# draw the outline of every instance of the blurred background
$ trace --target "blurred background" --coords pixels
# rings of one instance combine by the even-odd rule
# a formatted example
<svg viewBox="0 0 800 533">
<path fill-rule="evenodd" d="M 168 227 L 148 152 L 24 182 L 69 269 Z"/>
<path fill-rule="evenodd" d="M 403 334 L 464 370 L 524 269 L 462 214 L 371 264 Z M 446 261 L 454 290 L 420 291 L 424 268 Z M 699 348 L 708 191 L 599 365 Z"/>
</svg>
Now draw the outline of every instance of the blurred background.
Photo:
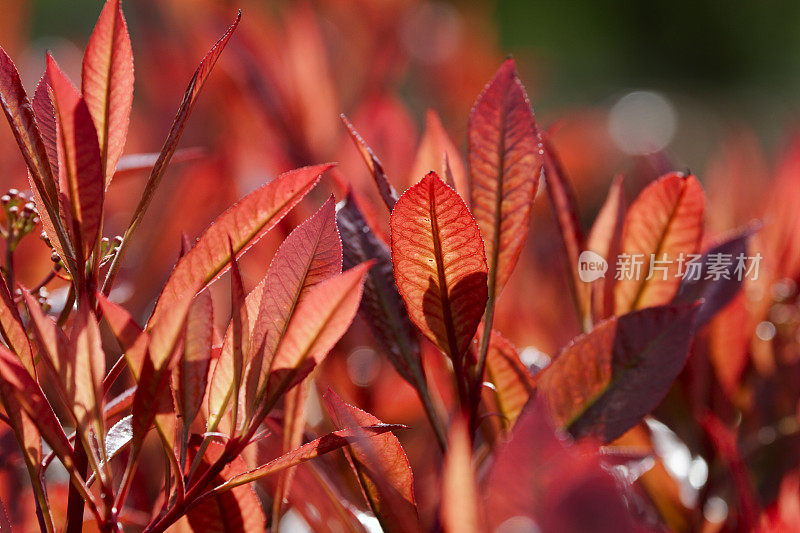
<svg viewBox="0 0 800 533">
<path fill-rule="evenodd" d="M 643 2 L 575 0 L 564 2 L 540 2 L 524 0 L 501 0 L 494 2 L 429 2 L 413 16 L 438 29 L 439 51 L 432 53 L 425 39 L 411 43 L 412 58 L 431 63 L 462 46 L 461 40 L 475 37 L 466 31 L 464 17 L 487 17 L 492 35 L 482 35 L 503 54 L 514 53 L 521 63 L 536 111 L 543 117 L 559 116 L 565 107 L 599 106 L 608 109 L 633 90 L 656 91 L 666 98 L 669 107 L 652 112 L 674 114 L 675 130 L 669 137 L 671 152 L 685 165 L 697 169 L 732 124 L 747 123 L 772 149 L 796 119 L 800 90 L 800 4 L 790 1 L 725 3 L 712 0 Z M 89 35 L 101 2 L 97 0 L 31 0 L 21 3 L 26 14 L 23 27 L 15 31 L 28 31 L 38 46 L 46 46 L 61 37 L 82 45 Z M 148 1 L 128 0 L 133 39 L 143 24 L 148 24 Z M 215 2 L 233 8 L 250 2 Z M 274 10 L 289 2 L 264 2 Z M 380 2 L 387 4 L 402 4 L 407 2 Z"/>
<path fill-rule="evenodd" d="M 241 261 L 247 289 L 257 284 L 280 240 L 333 193 L 341 200 L 349 187 L 378 234 L 387 237 L 387 213 L 338 115 L 344 112 L 383 162 L 386 172 L 400 192 L 441 162 L 443 146 L 455 173 L 464 172 L 467 123 L 473 102 L 505 58 L 513 53 L 541 128 L 550 138 L 576 193 L 583 229 L 588 231 L 614 177 L 624 174 L 628 202 L 651 179 L 671 170 L 691 170 L 702 181 L 708 198 L 704 248 L 731 230 L 761 218 L 757 249 L 765 256 L 762 282 L 749 288 L 711 326 L 658 414 L 687 444 L 678 472 L 649 473 L 648 486 L 669 526 L 682 532 L 703 524 L 703 503 L 718 492 L 736 510 L 730 479 L 717 476 L 714 483 L 689 479 L 691 459 L 708 458 L 711 480 L 720 464 L 700 427 L 704 408 L 720 413 L 751 445 L 748 459 L 758 500 L 766 507 L 775 500 L 783 476 L 800 466 L 800 424 L 778 433 L 782 420 L 796 421 L 800 381 L 800 137 L 794 136 L 800 106 L 800 2 L 311 0 L 287 3 L 266 0 L 124 0 L 123 7 L 131 30 L 137 82 L 126 154 L 158 152 L 196 64 L 242 9 L 242 22 L 203 89 L 180 146 L 202 148 L 204 157 L 172 164 L 124 262 L 116 290 L 111 294 L 143 323 L 178 255 L 182 232 L 196 238 L 210 221 L 244 194 L 291 167 L 336 160 L 340 164 L 320 186 Z M 568 297 L 568 271 L 547 199 L 541 190 L 532 212 L 531 231 L 513 277 L 499 302 L 494 324 L 519 348 L 522 361 L 539 367 L 580 331 Z M 26 86 L 31 92 L 43 71 L 48 49 L 77 85 L 83 50 L 103 3 L 99 0 L 0 0 L 0 44 L 14 58 Z M 420 412 L 413 391 L 393 371 L 364 328 L 355 327 L 323 365 L 317 382 L 387 421 L 419 425 Z M 117 173 L 107 195 L 107 237 L 124 231 L 148 172 Z M 7 126 L 0 125 L 0 189 L 26 189 L 25 167 Z M 22 266 L 17 277 L 28 287 L 51 271 L 50 250 L 35 238 L 26 239 L 16 253 Z M 403 438 L 416 472 L 433 471 L 429 436 L 422 431 Z M 226 281 L 215 284 L 215 316 L 228 320 Z M 436 501 L 436 480 L 420 476 L 416 489 L 421 500 Z M 435 350 L 424 357 L 433 380 L 447 374 Z M 435 504 L 421 510 L 427 520 L 435 519 Z M 51 304 L 58 309 L 59 286 L 52 286 Z M 800 487 L 800 473 L 788 488 Z"/>
</svg>

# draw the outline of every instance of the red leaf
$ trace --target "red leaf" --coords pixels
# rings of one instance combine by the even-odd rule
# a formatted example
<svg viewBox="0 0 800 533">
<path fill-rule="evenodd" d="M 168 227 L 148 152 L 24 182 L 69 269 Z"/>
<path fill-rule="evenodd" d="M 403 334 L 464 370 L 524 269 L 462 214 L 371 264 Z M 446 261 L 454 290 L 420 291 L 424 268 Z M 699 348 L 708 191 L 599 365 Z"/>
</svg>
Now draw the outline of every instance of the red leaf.
<svg viewBox="0 0 800 533">
<path fill-rule="evenodd" d="M 313 216 L 296 228 L 279 247 L 263 280 L 246 298 L 246 306 L 249 319 L 248 331 L 252 331 L 246 371 L 245 416 L 251 415 L 256 403 L 259 387 L 270 370 L 270 363 L 285 337 L 290 320 L 299 303 L 313 286 L 341 271 L 341 242 L 334 222 L 334 206 L 332 198 Z M 233 355 L 232 331 L 227 331 L 221 354 L 214 371 L 209 398 L 209 428 L 214 427 L 219 416 L 223 415 L 227 407 L 235 382 Z"/>
<path fill-rule="evenodd" d="M 266 384 L 266 398 L 273 398 L 302 380 L 322 360 L 349 328 L 359 306 L 365 277 L 372 264 L 370 260 L 314 286 L 300 302 L 292 315 L 284 337 L 269 367 L 269 377 Z"/>
<path fill-rule="evenodd" d="M 44 141 L 38 128 L 31 103 L 25 92 L 15 65 L 5 51 L 0 46 L 0 103 L 11 127 L 12 132 L 29 169 L 34 187 L 45 201 L 44 205 L 55 208 L 57 198 L 55 177 L 52 173 Z"/>
<path fill-rule="evenodd" d="M 588 333 L 573 340 L 542 373 L 537 382 L 537 392 L 548 401 L 557 424 L 576 436 L 594 435 L 606 442 L 614 440 L 637 423 L 661 402 L 687 360 L 696 305 L 652 307 L 607 320 Z"/>
<path fill-rule="evenodd" d="M 269 366 L 282 344 L 290 326 L 293 314 L 310 290 L 319 283 L 342 272 L 342 245 L 335 220 L 335 206 L 332 196 L 314 215 L 295 229 L 280 246 L 272 261 L 265 277 L 265 285 L 253 331 L 248 371 L 254 383 L 260 383 L 270 370 Z M 248 403 L 256 399 L 249 397 Z"/>
<path fill-rule="evenodd" d="M 90 308 L 88 301 L 83 297 L 79 302 L 77 311 L 73 321 L 68 344 L 63 378 L 68 398 L 72 400 L 72 406 L 78 426 L 86 434 L 86 442 L 90 442 L 87 431 L 90 426 L 94 429 L 96 438 L 102 447 L 104 434 L 103 399 L 104 395 L 103 382 L 105 374 L 105 354 L 102 348 L 99 327 Z"/>
<path fill-rule="evenodd" d="M 70 213 L 73 224 L 73 237 L 80 259 L 86 259 L 91 252 L 98 237 L 102 216 L 104 193 L 104 182 L 97 133 L 86 103 L 49 54 L 47 60 L 47 76 L 52 92 L 57 125 L 59 168 L 59 182 L 62 193 L 68 194 L 71 209 Z"/>
<path fill-rule="evenodd" d="M 53 176 L 58 176 L 58 167 L 57 128 L 55 115 L 55 111 L 50 93 L 48 78 L 46 73 L 39 81 L 35 90 L 33 101 L 33 109 L 38 127 L 44 143 Z"/>
<path fill-rule="evenodd" d="M 0 334 L 8 347 L 12 349 L 32 376 L 36 376 L 34 356 L 28 336 L 26 332 L 16 304 L 13 299 L 5 283 L 0 283 Z"/>
<path fill-rule="evenodd" d="M 356 147 L 359 151 L 375 181 L 382 199 L 389 210 L 393 209 L 398 198 L 395 190 L 388 179 L 381 163 L 366 143 L 343 114 L 339 116 L 347 128 Z"/>
<path fill-rule="evenodd" d="M 297 465 L 309 460 L 338 449 L 358 440 L 384 434 L 384 433 L 405 428 L 401 425 L 380 424 L 351 428 L 331 432 L 269 462 L 249 471 L 231 478 L 224 483 L 214 488 L 211 494 L 218 494 L 238 486 L 246 484 L 261 478 Z"/>
<path fill-rule="evenodd" d="M 365 439 L 348 445 L 347 454 L 368 504 L 375 514 L 385 531 L 416 531 L 420 528 L 413 488 L 413 476 L 408 460 L 398 439 L 391 432 L 369 439 Z M 324 397 L 326 407 L 337 426 L 341 428 L 383 424 L 379 419 L 368 413 L 344 402 L 339 396 L 329 389 Z"/>
<path fill-rule="evenodd" d="M 132 49 L 125 19 L 123 14 L 120 0 L 108 0 L 105 5 L 95 26 L 84 55 L 82 66 L 82 93 L 96 127 L 106 187 L 110 181 L 123 150 L 127 133 L 133 97 L 134 78 Z"/>
<path fill-rule="evenodd" d="M 584 236 L 580 227 L 578 210 L 574 192 L 561 164 L 550 142 L 545 142 L 546 150 L 544 158 L 544 165 L 546 180 L 546 189 L 559 231 L 565 254 L 567 269 L 570 275 L 569 281 L 575 304 L 581 320 L 581 327 L 584 332 L 591 327 L 591 315 L 590 287 L 581 281 L 578 273 L 579 263 L 579 257 L 584 248 Z"/>
<path fill-rule="evenodd" d="M 190 307 L 187 316 L 183 354 L 176 365 L 173 375 L 173 386 L 175 391 L 176 407 L 185 427 L 189 427 L 200 410 L 205 395 L 211 357 L 213 330 L 213 302 L 210 292 L 205 290 L 198 295 Z"/>
<path fill-rule="evenodd" d="M 233 371 L 234 398 L 237 402 L 235 409 L 235 415 L 239 412 L 238 406 L 239 394 L 244 371 L 245 355 L 249 349 L 250 336 L 248 314 L 245 299 L 246 295 L 242 279 L 231 240 L 228 239 L 229 246 L 231 270 L 231 326 L 232 332 L 231 336 Z M 239 425 L 234 423 L 233 431 L 239 431 Z M 243 419 L 239 419 L 240 424 Z"/>
<path fill-rule="evenodd" d="M 482 316 L 487 297 L 486 286 L 487 268 L 479 229 L 461 197 L 432 172 L 406 191 L 397 203 L 391 217 L 392 258 L 396 282 L 412 320 L 422 332 L 454 360 L 461 358 L 472 339 Z"/>
<path fill-rule="evenodd" d="M 447 177 L 449 167 L 453 182 L 451 186 L 465 199 L 469 198 L 469 186 L 465 167 L 460 153 L 444 128 L 438 115 L 434 110 L 428 109 L 426 113 L 426 122 L 425 131 L 418 147 L 416 157 L 411 175 L 413 183 L 420 176 L 424 175 L 431 171 L 440 172 L 442 176 Z"/>
<path fill-rule="evenodd" d="M 444 531 L 448 533 L 477 533 L 482 530 L 478 514 L 480 502 L 474 469 L 472 465 L 472 443 L 468 431 L 466 422 L 459 417 L 451 426 L 448 437 L 448 447 L 445 459 L 442 486 L 441 518 Z"/>
<path fill-rule="evenodd" d="M 59 422 L 39 385 L 22 365 L 17 356 L 0 345 L 0 386 L 6 407 L 15 411 L 24 410 L 36 426 L 47 444 L 54 450 L 57 456 L 68 469 L 72 469 L 72 460 L 73 450 Z"/>
<path fill-rule="evenodd" d="M 218 493 L 204 499 L 195 507 L 188 511 L 186 517 L 193 531 L 208 533 L 247 533 L 253 531 L 266 531 L 266 521 L 261 504 L 252 487 L 248 486 L 239 486 L 229 491 Z M 247 465 L 241 456 L 237 456 L 215 479 L 215 484 L 220 484 L 242 474 L 247 471 Z M 206 468 L 220 457 L 223 451 L 220 445 L 212 443 L 203 459 L 203 464 Z M 200 473 L 205 469 L 201 468 Z"/>
<path fill-rule="evenodd" d="M 499 294 L 515 266 L 528 230 L 529 213 L 537 188 L 542 161 L 542 148 L 533 113 L 523 87 L 517 76 L 513 60 L 509 59 L 502 66 L 475 103 L 469 121 L 469 159 L 472 211 L 484 237 L 490 273 L 489 290 L 494 296 Z"/>
<path fill-rule="evenodd" d="M 317 165 L 287 172 L 248 195 L 221 215 L 208 227 L 188 253 L 179 261 L 166 283 L 147 327 L 151 334 L 151 353 L 157 366 L 163 364 L 170 355 L 181 329 L 192 298 L 225 271 L 229 265 L 230 254 L 227 243 L 230 236 L 236 254 L 242 254 L 278 223 L 317 183 L 321 174 L 332 165 Z"/>
<path fill-rule="evenodd" d="M 625 219 L 621 252 L 630 256 L 641 253 L 642 269 L 640 275 L 624 276 L 617 281 L 615 291 L 615 313 L 619 315 L 631 310 L 668 303 L 674 296 L 682 279 L 678 274 L 681 267 L 679 260 L 681 254 L 688 260 L 688 255 L 696 252 L 700 243 L 705 202 L 702 189 L 695 176 L 673 173 L 663 176 L 643 190 L 630 208 Z M 647 280 L 652 254 L 657 261 L 668 261 L 662 265 L 666 271 L 654 270 L 652 278 Z"/>
<path fill-rule="evenodd" d="M 632 522 L 629 512 L 612 476 L 603 469 L 591 443 L 571 444 L 555 431 L 547 415 L 546 407 L 539 401 L 533 401 L 523 412 L 514 430 L 510 441 L 497 451 L 482 491 L 485 504 L 486 531 L 495 531 L 504 529 L 554 531 L 594 531 L 611 533 L 641 531 Z"/>
<path fill-rule="evenodd" d="M 681 282 L 673 303 L 691 303 L 703 299 L 696 318 L 696 328 L 700 328 L 707 323 L 735 297 L 741 286 L 743 279 L 744 271 L 737 272 L 738 258 L 747 259 L 747 242 L 752 232 L 746 231 L 713 247 L 703 254 L 699 261 L 700 266 L 697 278 L 688 277 Z M 721 270 L 716 267 L 712 273 L 711 268 L 714 264 L 715 258 L 726 256 L 732 260 L 727 264 L 722 264 L 725 268 Z"/>
</svg>

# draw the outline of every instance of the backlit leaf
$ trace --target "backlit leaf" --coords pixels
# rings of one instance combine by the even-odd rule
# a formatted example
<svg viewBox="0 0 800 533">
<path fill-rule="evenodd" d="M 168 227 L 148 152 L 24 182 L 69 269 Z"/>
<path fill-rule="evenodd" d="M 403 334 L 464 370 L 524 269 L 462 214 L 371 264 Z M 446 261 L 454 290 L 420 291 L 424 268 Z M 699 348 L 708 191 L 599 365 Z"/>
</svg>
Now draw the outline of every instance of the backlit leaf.
<svg viewBox="0 0 800 533">
<path fill-rule="evenodd" d="M 106 187 L 113 175 L 118 161 L 123 151 L 127 133 L 133 97 L 134 78 L 132 49 L 125 19 L 123 14 L 120 0 L 108 0 L 105 5 L 95 26 L 84 55 L 82 66 L 82 93 L 96 127 Z"/>
<path fill-rule="evenodd" d="M 379 424 L 363 427 L 349 428 L 332 432 L 310 442 L 259 467 L 233 477 L 224 483 L 214 488 L 212 493 L 217 494 L 283 470 L 343 447 L 358 440 L 384 434 L 384 433 L 405 428 L 401 425 L 385 424 Z"/>
<path fill-rule="evenodd" d="M 47 57 L 47 76 L 52 93 L 57 125 L 59 181 L 62 193 L 68 194 L 73 226 L 73 237 L 76 248 L 79 243 L 82 247 L 79 251 L 82 259 L 87 258 L 97 239 L 102 217 L 104 194 L 104 182 L 97 133 L 86 103 L 55 62 L 51 55 Z"/>
<path fill-rule="evenodd" d="M 595 281 L 592 288 L 593 314 L 595 319 L 603 319 L 613 314 L 614 302 L 614 286 L 616 282 L 614 274 L 614 266 L 621 247 L 623 228 L 626 210 L 622 176 L 617 176 L 610 187 L 607 197 L 596 218 L 587 239 L 586 249 L 596 253 L 605 259 L 609 265 L 609 269 L 604 277 Z"/>
<path fill-rule="evenodd" d="M 177 363 L 173 372 L 173 385 L 175 392 L 176 406 L 185 426 L 189 427 L 199 411 L 205 395 L 211 357 L 213 330 L 213 303 L 210 292 L 205 290 L 198 295 L 190 307 L 187 316 L 185 337 L 182 356 Z"/>
<path fill-rule="evenodd" d="M 548 401 L 556 423 L 577 437 L 593 435 L 607 442 L 614 440 L 637 423 L 660 403 L 687 360 L 692 333 L 692 324 L 697 310 L 694 305 L 652 307 L 607 320 L 588 333 L 577 338 L 564 348 L 537 380 L 537 394 Z"/>
<path fill-rule="evenodd" d="M 417 184 L 409 188 L 398 201 L 391 215 L 392 258 L 396 282 L 411 319 L 422 332 L 454 360 L 462 356 L 472 339 L 482 316 L 487 297 L 486 283 L 487 269 L 480 231 L 461 197 L 434 173 L 429 173 Z"/>
<path fill-rule="evenodd" d="M 675 295 L 681 280 L 679 273 L 686 266 L 680 263 L 681 253 L 686 261 L 697 251 L 702 234 L 705 199 L 701 186 L 694 176 L 671 173 L 658 179 L 643 190 L 628 211 L 624 224 L 621 253 L 632 258 L 631 266 L 635 265 L 634 255 L 638 254 L 641 271 L 637 274 L 634 269 L 629 277 L 618 271 L 620 277 L 615 286 L 615 313 L 619 315 L 631 310 L 668 303 Z M 661 263 L 654 265 L 652 276 L 650 272 L 651 256 Z M 613 265 L 609 264 L 609 269 L 613 271 Z"/>
<path fill-rule="evenodd" d="M 302 380 L 315 366 L 319 364 L 347 330 L 356 314 L 361 298 L 365 276 L 372 265 L 370 260 L 314 286 L 300 302 L 291 318 L 286 332 L 269 367 L 269 376 L 266 383 L 265 398 L 272 398 Z"/>
<path fill-rule="evenodd" d="M 178 263 L 167 281 L 148 325 L 148 331 L 152 332 L 151 350 L 156 366 L 160 366 L 169 356 L 182 327 L 188 307 L 195 294 L 228 269 L 229 263 L 228 237 L 230 237 L 236 254 L 242 254 L 280 221 L 317 183 L 321 175 L 331 165 L 320 165 L 294 170 L 283 174 L 245 197 L 217 218 L 200 237 L 195 244 Z"/>
<path fill-rule="evenodd" d="M 416 502 L 413 489 L 413 476 L 408 460 L 398 439 L 391 432 L 350 444 L 347 448 L 347 454 L 368 503 L 383 527 L 384 531 L 406 531 L 419 530 Z M 341 428 L 376 425 L 383 424 L 380 420 L 366 412 L 346 403 L 332 391 L 328 390 L 324 397 L 326 408 L 337 426 Z"/>
<path fill-rule="evenodd" d="M 529 212 L 537 189 L 542 162 L 542 148 L 533 113 L 524 89 L 516 73 L 514 61 L 509 59 L 502 66 L 475 103 L 469 119 L 469 164 L 471 193 L 471 208 L 483 235 L 490 274 L 489 289 L 495 296 L 502 290 L 516 263 L 528 231 Z"/>
<path fill-rule="evenodd" d="M 0 334 L 9 348 L 17 354 L 23 364 L 33 377 L 36 374 L 35 369 L 34 354 L 28 336 L 26 332 L 16 304 L 12 298 L 5 283 L 0 283 Z"/>
<path fill-rule="evenodd" d="M 49 81 L 46 73 L 39 81 L 35 90 L 34 97 L 32 102 L 37 124 L 46 148 L 48 158 L 53 176 L 58 176 L 57 128 L 55 115 L 55 111 L 50 93 Z"/>
</svg>

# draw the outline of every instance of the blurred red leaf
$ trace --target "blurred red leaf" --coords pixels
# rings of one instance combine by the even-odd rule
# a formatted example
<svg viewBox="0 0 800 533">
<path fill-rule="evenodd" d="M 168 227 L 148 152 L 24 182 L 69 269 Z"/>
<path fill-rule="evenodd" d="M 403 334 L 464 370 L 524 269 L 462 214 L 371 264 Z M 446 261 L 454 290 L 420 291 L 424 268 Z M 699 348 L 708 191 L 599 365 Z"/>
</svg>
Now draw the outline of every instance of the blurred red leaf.
<svg viewBox="0 0 800 533">
<path fill-rule="evenodd" d="M 486 361 L 486 374 L 485 379 L 493 385 L 493 392 L 500 414 L 505 417 L 504 426 L 509 430 L 513 427 L 522 409 L 529 399 L 535 387 L 535 381 L 533 375 L 521 360 L 514 345 L 497 331 L 492 330 Z"/>
<path fill-rule="evenodd" d="M 514 61 L 508 58 L 479 97 L 472 110 L 469 123 L 469 159 L 472 211 L 484 237 L 490 275 L 489 290 L 494 297 L 499 294 L 515 266 L 528 231 L 529 212 L 537 189 L 542 160 L 542 147 L 529 101 L 517 76 Z"/>
<path fill-rule="evenodd" d="M 134 77 L 132 48 L 120 0 L 107 0 L 95 26 L 84 55 L 82 66 L 82 93 L 96 128 L 100 151 L 105 185 L 107 186 L 114 174 L 117 163 L 124 149 L 133 98 Z"/>
<path fill-rule="evenodd" d="M 643 190 L 628 211 L 624 225 L 621 253 L 630 256 L 641 253 L 642 270 L 638 275 L 624 276 L 617 281 L 615 289 L 615 313 L 619 315 L 631 310 L 668 303 L 674 296 L 681 281 L 679 270 L 682 266 L 679 260 L 682 253 L 686 262 L 698 250 L 702 234 L 705 200 L 702 188 L 694 176 L 672 173 L 661 177 Z M 666 261 L 658 268 L 664 267 L 664 272 L 654 270 L 650 276 L 651 255 L 658 261 Z"/>
<path fill-rule="evenodd" d="M 614 479 L 602 468 L 593 445 L 589 443 L 571 444 L 554 429 L 546 408 L 541 401 L 535 401 L 523 411 L 508 443 L 498 450 L 482 488 L 487 529 L 491 531 L 508 528 L 516 530 L 537 528 L 543 531 L 593 531 L 614 533 L 640 530 L 635 527 Z"/>
<path fill-rule="evenodd" d="M 472 459 L 472 444 L 468 429 L 468 424 L 460 418 L 452 423 L 448 436 L 448 447 L 444 464 L 441 494 L 441 519 L 444 531 L 448 533 L 477 533 L 482 530 L 479 515 L 480 501 Z"/>
<path fill-rule="evenodd" d="M 596 253 L 605 259 L 610 265 L 614 265 L 620 250 L 626 209 L 623 185 L 623 176 L 618 175 L 612 183 L 605 201 L 593 224 L 587 239 L 586 249 Z M 611 268 L 606 276 L 597 280 L 593 284 L 593 315 L 596 320 L 604 319 L 613 314 L 614 308 L 614 287 L 616 280 Z"/>
<path fill-rule="evenodd" d="M 469 197 L 469 185 L 466 171 L 462 157 L 460 153 L 444 128 L 438 115 L 433 109 L 427 109 L 425 131 L 418 147 L 410 182 L 412 183 L 429 172 L 434 171 L 447 178 L 447 168 L 451 172 L 453 181 L 451 185 L 466 201 Z"/>
<path fill-rule="evenodd" d="M 564 348 L 537 380 L 537 390 L 550 406 L 556 423 L 577 437 L 592 435 L 607 443 L 614 440 L 638 422 L 660 403 L 683 367 L 688 357 L 696 305 L 652 307 L 607 320 L 588 333 L 577 338 Z"/>
<path fill-rule="evenodd" d="M 413 488 L 413 475 L 407 457 L 397 437 L 390 432 L 376 437 L 348 444 L 346 453 L 364 494 L 366 500 L 385 531 L 414 531 L 420 528 Z M 342 428 L 378 425 L 383 423 L 371 414 L 346 403 L 329 388 L 324 397 L 326 408 L 338 427 Z"/>
<path fill-rule="evenodd" d="M 461 197 L 441 180 L 436 173 L 430 172 L 417 184 L 409 188 L 399 199 L 391 217 L 392 258 L 396 282 L 411 319 L 425 335 L 456 362 L 460 360 L 472 339 L 482 316 L 487 297 L 486 289 L 487 269 L 480 231 Z"/>
</svg>

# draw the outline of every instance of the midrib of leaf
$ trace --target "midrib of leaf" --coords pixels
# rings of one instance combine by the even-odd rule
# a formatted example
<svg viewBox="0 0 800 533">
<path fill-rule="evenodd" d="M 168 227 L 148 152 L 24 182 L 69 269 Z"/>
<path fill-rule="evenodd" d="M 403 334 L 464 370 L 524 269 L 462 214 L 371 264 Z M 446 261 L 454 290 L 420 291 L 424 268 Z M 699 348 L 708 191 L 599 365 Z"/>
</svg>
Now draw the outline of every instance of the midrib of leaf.
<svg viewBox="0 0 800 533">
<path fill-rule="evenodd" d="M 501 216 L 504 192 L 505 166 L 505 145 L 508 91 L 504 91 L 500 110 L 498 127 L 499 135 L 498 149 L 499 163 L 495 203 L 492 252 L 489 261 L 487 285 L 488 295 L 484 315 L 484 331 L 479 350 L 477 368 L 475 373 L 473 386 L 476 391 L 480 391 L 481 382 L 485 371 L 494 313 L 497 276 L 497 269 L 499 261 L 499 252 L 501 233 L 502 216 Z M 473 411 L 476 411 L 480 400 L 480 394 L 475 394 L 473 401 Z"/>
<path fill-rule="evenodd" d="M 111 81 L 113 72 L 114 60 L 114 47 L 117 30 L 117 19 L 118 13 L 114 12 L 110 42 L 108 53 L 109 61 L 106 80 L 106 92 L 104 104 L 103 129 L 103 140 L 100 146 L 104 183 L 108 174 L 108 142 L 110 130 L 109 124 L 110 120 L 110 104 L 112 89 Z"/>
<path fill-rule="evenodd" d="M 440 238 L 438 217 L 436 212 L 435 183 L 433 180 L 439 178 L 430 178 L 428 190 L 429 196 L 429 212 L 431 223 L 431 229 L 438 280 L 439 292 L 439 296 L 442 302 L 442 311 L 450 356 L 454 362 L 460 361 L 460 355 L 449 300 L 449 290 L 443 264 L 444 256 Z"/>
<path fill-rule="evenodd" d="M 654 257 L 658 258 L 661 254 L 664 246 L 666 238 L 675 220 L 679 208 L 683 200 L 686 191 L 687 183 L 687 178 L 683 176 L 681 184 L 681 190 L 673 208 L 671 211 L 666 224 L 659 238 Z M 645 279 L 639 286 L 635 297 L 630 306 L 630 310 L 635 310 L 643 294 L 646 287 L 649 286 L 648 280 Z"/>
</svg>

